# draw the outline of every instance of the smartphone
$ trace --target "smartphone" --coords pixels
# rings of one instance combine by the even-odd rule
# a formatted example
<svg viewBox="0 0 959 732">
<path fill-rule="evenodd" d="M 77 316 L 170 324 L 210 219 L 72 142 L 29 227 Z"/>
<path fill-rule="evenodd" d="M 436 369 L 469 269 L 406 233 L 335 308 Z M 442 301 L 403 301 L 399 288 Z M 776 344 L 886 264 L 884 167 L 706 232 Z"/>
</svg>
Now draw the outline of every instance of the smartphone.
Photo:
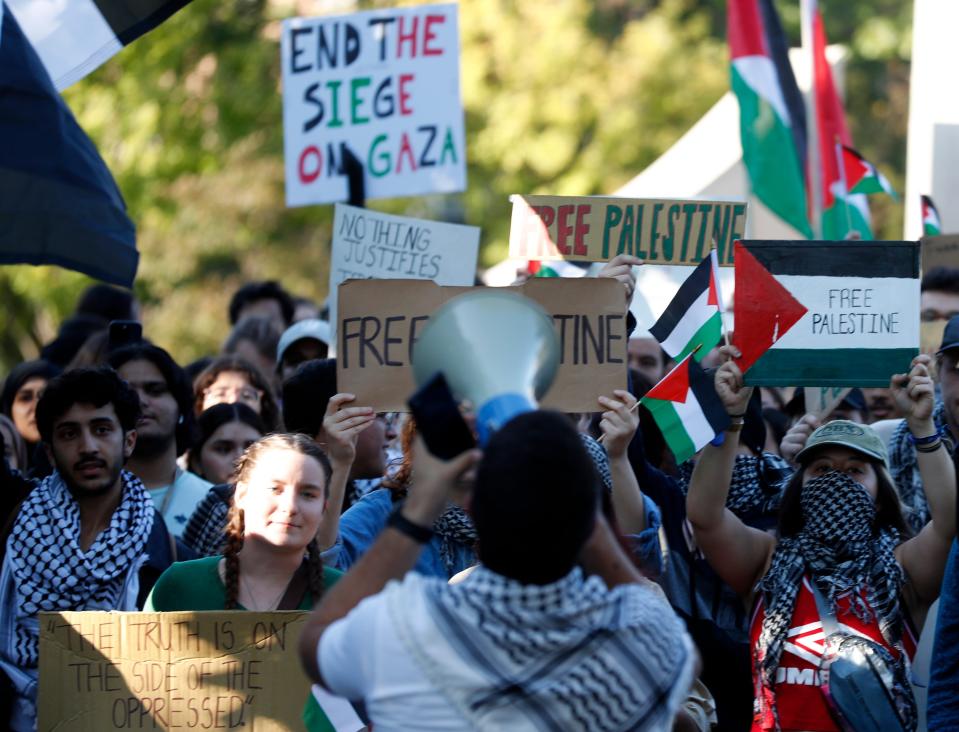
<svg viewBox="0 0 959 732">
<path fill-rule="evenodd" d="M 111 351 L 116 350 L 125 346 L 135 344 L 142 342 L 142 325 L 139 321 L 125 320 L 114 320 L 109 323 L 108 348 Z"/>
<path fill-rule="evenodd" d="M 461 414 L 457 404 L 442 373 L 439 372 L 410 397 L 408 404 L 416 423 L 417 428 L 430 452 L 440 459 L 449 460 L 474 447 L 476 443 L 474 436 Z"/>
</svg>

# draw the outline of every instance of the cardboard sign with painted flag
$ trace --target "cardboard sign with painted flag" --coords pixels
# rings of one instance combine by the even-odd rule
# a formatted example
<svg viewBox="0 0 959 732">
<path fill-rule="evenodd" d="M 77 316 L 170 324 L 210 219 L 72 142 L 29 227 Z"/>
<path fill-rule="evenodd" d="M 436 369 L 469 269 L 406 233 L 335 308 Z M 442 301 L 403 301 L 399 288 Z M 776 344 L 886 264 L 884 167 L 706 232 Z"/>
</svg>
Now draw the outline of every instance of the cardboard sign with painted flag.
<svg viewBox="0 0 959 732">
<path fill-rule="evenodd" d="M 692 271 L 658 320 L 649 330 L 652 335 L 671 358 L 681 361 L 687 354 L 694 353 L 698 362 L 718 344 L 722 336 L 722 303 L 719 291 L 718 264 L 715 250 Z"/>
<path fill-rule="evenodd" d="M 931 197 L 926 195 L 921 195 L 921 211 L 923 231 L 924 236 L 939 236 L 941 233 L 941 220 L 937 209 Z"/>
<path fill-rule="evenodd" d="M 744 370 L 746 384 L 772 386 L 837 386 L 886 387 L 892 374 L 906 372 L 919 350 L 919 246 L 918 242 L 792 241 L 741 241 L 735 245 L 735 332 L 733 342 L 743 354 L 736 362 Z"/>
<path fill-rule="evenodd" d="M 186 0 L 73 0 L 58 2 L 47 0 L 5 0 L 33 46 L 58 90 L 63 90 L 86 76 L 139 37 L 157 26 L 191 1 Z"/>
<path fill-rule="evenodd" d="M 124 200 L 107 166 L 54 87 L 42 63 L 22 31 L 16 17 L 0 1 L 0 185 L 0 264 L 56 264 L 121 286 L 132 286 L 138 263 L 134 226 L 126 212 Z"/>
<path fill-rule="evenodd" d="M 729 426 L 730 420 L 723 405 L 715 391 L 712 376 L 706 373 L 690 353 L 640 400 L 653 417 L 678 464 L 690 458 Z"/>
<path fill-rule="evenodd" d="M 852 194 L 885 193 L 898 200 L 898 195 L 886 177 L 871 163 L 864 158 L 855 150 L 846 146 L 841 146 L 842 161 L 848 192 Z"/>
</svg>

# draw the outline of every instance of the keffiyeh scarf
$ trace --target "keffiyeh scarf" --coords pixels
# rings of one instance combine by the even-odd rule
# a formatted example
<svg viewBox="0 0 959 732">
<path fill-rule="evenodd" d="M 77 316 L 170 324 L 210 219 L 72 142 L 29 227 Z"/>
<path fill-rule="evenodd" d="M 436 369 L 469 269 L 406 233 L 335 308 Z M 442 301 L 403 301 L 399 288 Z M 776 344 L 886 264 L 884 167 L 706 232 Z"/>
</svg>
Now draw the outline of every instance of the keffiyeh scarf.
<svg viewBox="0 0 959 732">
<path fill-rule="evenodd" d="M 850 592 L 850 609 L 862 622 L 871 622 L 875 617 L 883 637 L 890 646 L 899 648 L 902 632 L 902 615 L 899 599 L 905 576 L 893 552 L 899 542 L 898 531 L 886 528 L 876 533 L 873 529 L 876 511 L 874 500 L 865 489 L 845 474 L 833 471 L 808 481 L 803 487 L 800 500 L 804 519 L 803 529 L 796 536 L 780 538 L 769 569 L 758 586 L 766 609 L 755 657 L 758 675 L 766 692 L 773 689 L 777 670 L 803 577 L 807 573 L 834 610 L 839 597 Z"/>
<path fill-rule="evenodd" d="M 776 516 L 779 510 L 785 485 L 794 471 L 784 459 L 771 453 L 765 452 L 758 456 L 748 455 L 737 455 L 735 459 L 726 506 L 738 517 L 748 523 L 754 518 Z M 688 460 L 679 467 L 681 489 L 686 494 L 695 464 L 694 460 Z"/>
<path fill-rule="evenodd" d="M 37 613 L 47 611 L 76 610 L 130 610 L 123 595 L 127 577 L 142 564 L 155 513 L 151 499 L 141 481 L 131 473 L 124 471 L 121 502 L 111 517 L 110 523 L 85 553 L 80 550 L 80 509 L 58 472 L 54 472 L 35 488 L 22 505 L 9 540 L 8 554 L 16 587 L 15 639 L 13 653 L 16 661 L 21 667 L 36 668 L 38 658 Z"/>
<path fill-rule="evenodd" d="M 478 537 L 472 520 L 463 508 L 454 504 L 449 504 L 446 510 L 433 524 L 433 530 L 441 540 L 440 549 L 440 555 L 449 576 L 455 574 L 457 570 L 455 563 L 455 544 L 463 545 L 472 548 Z"/>
<path fill-rule="evenodd" d="M 495 573 L 480 564 L 463 583 L 451 586 L 420 577 L 408 578 L 387 597 L 401 640 L 435 686 L 476 729 L 660 730 L 671 727 L 673 715 L 688 691 L 693 669 L 691 645 L 680 622 L 662 597 L 642 585 L 623 585 L 610 591 L 598 577 L 584 579 L 580 569 L 549 585 L 525 585 Z"/>
<path fill-rule="evenodd" d="M 917 463 L 915 449 L 908 437 L 909 431 L 906 420 L 902 420 L 894 432 L 890 442 L 890 472 L 898 492 L 906 522 L 913 533 L 918 533 L 931 518 Z M 933 419 L 937 429 L 941 429 L 946 425 L 945 404 L 939 400 L 933 413 Z M 952 448 L 951 441 L 947 440 L 947 447 L 951 454 Z"/>
</svg>

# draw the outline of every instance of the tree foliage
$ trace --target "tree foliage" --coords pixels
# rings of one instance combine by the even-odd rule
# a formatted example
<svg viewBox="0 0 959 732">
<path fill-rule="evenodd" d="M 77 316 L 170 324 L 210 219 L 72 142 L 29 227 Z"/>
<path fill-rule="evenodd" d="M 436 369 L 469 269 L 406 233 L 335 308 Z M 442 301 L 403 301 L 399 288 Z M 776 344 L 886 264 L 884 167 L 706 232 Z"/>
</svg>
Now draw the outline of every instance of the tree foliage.
<svg viewBox="0 0 959 732">
<path fill-rule="evenodd" d="M 279 40 L 281 18 L 314 12 L 310 0 L 196 0 L 64 95 L 114 173 L 137 227 L 141 261 L 135 290 L 143 305 L 146 334 L 184 362 L 217 349 L 227 333 L 226 305 L 231 292 L 246 278 L 279 278 L 292 292 L 320 300 L 326 295 L 332 207 L 284 208 Z M 374 207 L 393 212 L 458 218 L 482 227 L 482 262 L 490 265 L 505 254 L 509 217 L 508 194 L 519 192 L 574 194 L 610 193 L 666 151 L 729 87 L 724 4 L 721 0 L 568 0 L 548 4 L 531 0 L 465 0 L 460 5 L 462 95 L 466 109 L 468 190 L 461 195 L 371 202 Z M 911 4 L 884 0 L 855 3 L 822 0 L 830 41 L 848 43 L 853 53 L 847 76 L 848 107 L 855 138 L 865 156 L 879 163 L 896 186 L 903 187 Z M 0 360 L 6 366 L 36 353 L 40 344 L 51 337 L 89 279 L 54 268 L 6 267 L 0 270 L 0 296 L 8 321 L 0 339 Z M 901 209 L 880 201 L 876 215 L 879 233 L 895 238 L 901 229 Z M 794 43 L 798 44 L 798 3 L 778 3 Z M 362 8 L 388 5 L 366 2 Z"/>
</svg>

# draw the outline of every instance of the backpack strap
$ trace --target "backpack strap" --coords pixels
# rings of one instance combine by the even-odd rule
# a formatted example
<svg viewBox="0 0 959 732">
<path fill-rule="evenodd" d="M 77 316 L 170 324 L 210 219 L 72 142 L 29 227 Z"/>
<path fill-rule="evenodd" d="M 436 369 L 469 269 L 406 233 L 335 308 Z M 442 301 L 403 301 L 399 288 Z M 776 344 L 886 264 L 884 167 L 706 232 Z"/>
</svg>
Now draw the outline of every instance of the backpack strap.
<svg viewBox="0 0 959 732">
<path fill-rule="evenodd" d="M 308 587 L 308 566 L 304 560 L 297 569 L 290 581 L 284 594 L 276 607 L 277 610 L 297 610 L 306 594 Z"/>
<path fill-rule="evenodd" d="M 816 585 L 814 580 L 810 577 L 810 584 L 822 625 L 823 631 L 826 637 L 835 633 L 839 632 L 839 625 L 835 615 L 828 603 Z"/>
</svg>

